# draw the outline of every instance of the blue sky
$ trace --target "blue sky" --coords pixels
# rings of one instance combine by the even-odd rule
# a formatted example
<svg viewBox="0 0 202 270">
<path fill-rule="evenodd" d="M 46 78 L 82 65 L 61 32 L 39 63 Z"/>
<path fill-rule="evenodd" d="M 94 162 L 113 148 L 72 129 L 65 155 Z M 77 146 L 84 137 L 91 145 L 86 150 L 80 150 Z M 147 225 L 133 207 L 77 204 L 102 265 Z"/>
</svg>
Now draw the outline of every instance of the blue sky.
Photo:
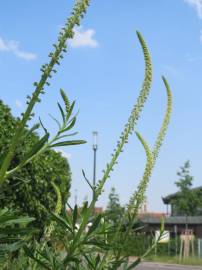
<svg viewBox="0 0 202 270">
<path fill-rule="evenodd" d="M 78 120 L 75 130 L 79 132 L 78 138 L 86 139 L 88 144 L 77 147 L 62 148 L 64 155 L 68 156 L 73 175 L 71 203 L 74 203 L 74 190 L 78 189 L 78 199 L 80 204 L 87 195 L 90 199 L 90 192 L 82 177 L 81 169 L 84 169 L 88 178 L 92 178 L 92 131 L 96 129 L 99 133 L 98 166 L 97 175 L 99 179 L 108 160 L 136 99 L 143 79 L 144 67 L 142 52 L 136 36 L 136 30 L 141 32 L 149 46 L 152 58 L 154 73 L 152 91 L 137 128 L 152 146 L 161 123 L 165 109 L 166 101 L 166 95 L 161 79 L 162 74 L 166 76 L 172 89 L 174 102 L 171 124 L 150 182 L 147 192 L 149 211 L 165 211 L 161 197 L 177 190 L 174 183 L 177 179 L 176 171 L 188 158 L 191 163 L 191 173 L 194 177 L 194 186 L 201 185 L 202 107 L 202 0 L 149 0 L 107 0 L 97 1 L 93 0 L 80 28 L 76 29 L 75 39 L 69 43 L 69 50 L 41 103 L 35 107 L 36 121 L 39 114 L 51 132 L 54 132 L 55 126 L 48 114 L 59 116 L 55 102 L 60 99 L 59 89 L 63 88 L 72 100 L 76 99 L 79 112 Z M 47 56 L 57 38 L 57 34 L 65 19 L 70 13 L 74 1 L 67 0 L 53 1 L 44 0 L 26 1 L 14 1 L 8 0 L 1 3 L 0 16 L 0 98 L 11 107 L 14 115 L 18 116 L 25 108 L 25 96 L 33 91 L 32 82 L 38 80 L 40 75 L 39 69 L 41 64 L 47 62 Z M 110 187 L 115 186 L 123 204 L 127 202 L 130 195 L 137 185 L 142 174 L 145 162 L 144 151 L 135 136 L 131 136 L 130 140 L 119 160 L 119 164 L 106 185 L 105 192 L 97 205 L 106 206 Z"/>
</svg>

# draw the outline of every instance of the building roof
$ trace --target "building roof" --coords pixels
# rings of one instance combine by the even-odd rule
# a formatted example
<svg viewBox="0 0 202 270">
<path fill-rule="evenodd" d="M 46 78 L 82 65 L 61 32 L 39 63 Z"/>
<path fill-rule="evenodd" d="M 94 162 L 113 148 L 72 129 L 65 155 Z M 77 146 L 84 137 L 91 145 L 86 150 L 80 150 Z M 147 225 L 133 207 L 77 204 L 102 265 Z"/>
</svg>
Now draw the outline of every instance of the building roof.
<svg viewBox="0 0 202 270">
<path fill-rule="evenodd" d="M 177 192 L 172 194 L 165 196 L 167 197 L 162 197 L 162 199 L 165 205 L 166 204 L 170 204 L 170 201 L 175 198 L 179 195 L 180 195 L 180 192 Z M 202 193 L 202 186 L 198 187 L 196 187 L 189 190 L 191 191 L 201 191 Z"/>
<path fill-rule="evenodd" d="M 144 212 L 146 213 L 142 213 L 138 214 L 139 219 L 140 219 L 149 218 L 147 217 L 162 219 L 160 218 L 164 218 L 168 215 L 166 213 L 160 212 Z"/>
<path fill-rule="evenodd" d="M 202 216 L 187 216 L 189 217 L 181 216 L 169 216 L 164 219 L 164 223 L 167 224 L 171 224 L 175 225 L 180 224 L 198 224 L 202 225 Z M 150 216 L 146 216 L 142 218 L 140 218 L 140 221 L 145 224 L 161 224 L 162 218 L 154 217 Z"/>
<path fill-rule="evenodd" d="M 95 207 L 94 209 L 94 213 L 99 214 L 103 213 L 104 211 L 102 207 Z"/>
</svg>

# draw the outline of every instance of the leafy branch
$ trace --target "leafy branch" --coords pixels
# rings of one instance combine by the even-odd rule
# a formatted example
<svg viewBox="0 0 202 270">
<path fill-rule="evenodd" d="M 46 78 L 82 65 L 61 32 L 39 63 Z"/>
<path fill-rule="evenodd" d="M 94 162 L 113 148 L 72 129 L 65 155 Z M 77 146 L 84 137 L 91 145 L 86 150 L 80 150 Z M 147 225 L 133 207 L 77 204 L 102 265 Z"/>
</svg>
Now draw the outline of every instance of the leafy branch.
<svg viewBox="0 0 202 270">
<path fill-rule="evenodd" d="M 60 65 L 60 61 L 63 57 L 63 52 L 64 54 L 67 50 L 66 40 L 73 38 L 74 34 L 73 30 L 75 26 L 80 24 L 81 19 L 85 13 L 89 4 L 89 0 L 80 0 L 76 1 L 71 17 L 67 21 L 59 34 L 58 42 L 55 44 L 53 44 L 55 50 L 49 54 L 50 59 L 49 63 L 42 65 L 41 70 L 41 77 L 39 82 L 34 82 L 35 89 L 32 95 L 27 97 L 27 103 L 28 105 L 26 110 L 22 117 L 22 118 L 11 141 L 10 146 L 8 152 L 2 162 L 0 169 L 0 184 L 1 186 L 6 177 L 4 176 L 8 176 L 7 171 L 11 161 L 14 155 L 16 147 L 22 138 L 23 130 L 27 123 L 33 116 L 32 112 L 34 107 L 36 103 L 40 102 L 40 95 L 45 93 L 45 85 L 49 86 L 50 84 L 48 80 L 52 77 L 53 74 L 57 72 L 54 68 L 56 65 Z M 41 139 L 40 144 L 42 145 L 38 145 L 39 149 L 48 139 L 48 133 Z"/>
<path fill-rule="evenodd" d="M 64 140 L 64 139 L 77 134 L 77 132 L 72 133 L 68 134 L 67 132 L 69 131 L 75 126 L 76 120 L 77 115 L 72 116 L 74 107 L 75 105 L 75 100 L 71 103 L 63 90 L 61 88 L 60 93 L 64 103 L 64 108 L 61 106 L 59 102 L 57 104 L 61 115 L 62 121 L 62 123 L 56 119 L 52 117 L 55 122 L 56 120 L 56 122 L 58 126 L 58 130 L 54 137 L 49 140 L 50 135 L 40 119 L 40 124 L 43 129 L 45 133 L 45 135 L 38 141 L 36 143 L 31 149 L 29 152 L 28 151 L 18 165 L 14 168 L 6 172 L 6 177 L 10 176 L 14 173 L 20 169 L 29 162 L 33 160 L 35 157 L 51 148 L 56 147 L 75 145 L 79 145 L 87 142 L 83 140 Z M 32 132 L 38 128 L 40 126 L 37 124 L 32 128 Z M 31 133 L 27 132 L 29 133 L 25 134 L 24 138 L 28 136 Z"/>
</svg>

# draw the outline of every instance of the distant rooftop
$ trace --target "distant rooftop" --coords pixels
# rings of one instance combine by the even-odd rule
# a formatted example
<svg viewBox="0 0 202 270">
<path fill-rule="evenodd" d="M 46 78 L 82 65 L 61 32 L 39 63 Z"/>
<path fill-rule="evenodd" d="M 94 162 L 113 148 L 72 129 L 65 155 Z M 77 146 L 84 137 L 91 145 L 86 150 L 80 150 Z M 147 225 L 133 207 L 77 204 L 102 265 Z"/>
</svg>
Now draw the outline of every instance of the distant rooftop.
<svg viewBox="0 0 202 270">
<path fill-rule="evenodd" d="M 186 224 L 186 223 L 191 225 L 196 224 L 202 224 L 202 216 L 187 216 L 189 217 L 181 216 L 168 216 L 170 217 L 165 217 L 164 221 L 166 225 L 167 224 Z M 140 221 L 146 224 L 161 224 L 161 218 L 157 217 L 147 216 L 143 217 L 140 217 Z"/>
<path fill-rule="evenodd" d="M 164 218 L 168 215 L 166 213 L 158 212 L 144 212 L 146 213 L 141 213 L 137 216 L 141 219 L 148 218 L 155 218 L 159 219 Z"/>
</svg>

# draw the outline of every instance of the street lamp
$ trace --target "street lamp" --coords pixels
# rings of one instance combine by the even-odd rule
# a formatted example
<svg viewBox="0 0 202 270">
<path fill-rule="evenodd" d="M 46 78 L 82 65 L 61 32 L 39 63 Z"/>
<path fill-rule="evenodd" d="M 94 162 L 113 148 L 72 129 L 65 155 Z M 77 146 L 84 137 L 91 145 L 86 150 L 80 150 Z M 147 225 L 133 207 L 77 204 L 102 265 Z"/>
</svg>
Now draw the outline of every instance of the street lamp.
<svg viewBox="0 0 202 270">
<path fill-rule="evenodd" d="M 98 147 L 98 133 L 97 131 L 93 131 L 93 150 L 94 154 L 93 165 L 93 187 L 95 187 L 96 183 L 96 154 Z M 93 198 L 94 196 L 94 191 L 93 193 Z"/>
</svg>

